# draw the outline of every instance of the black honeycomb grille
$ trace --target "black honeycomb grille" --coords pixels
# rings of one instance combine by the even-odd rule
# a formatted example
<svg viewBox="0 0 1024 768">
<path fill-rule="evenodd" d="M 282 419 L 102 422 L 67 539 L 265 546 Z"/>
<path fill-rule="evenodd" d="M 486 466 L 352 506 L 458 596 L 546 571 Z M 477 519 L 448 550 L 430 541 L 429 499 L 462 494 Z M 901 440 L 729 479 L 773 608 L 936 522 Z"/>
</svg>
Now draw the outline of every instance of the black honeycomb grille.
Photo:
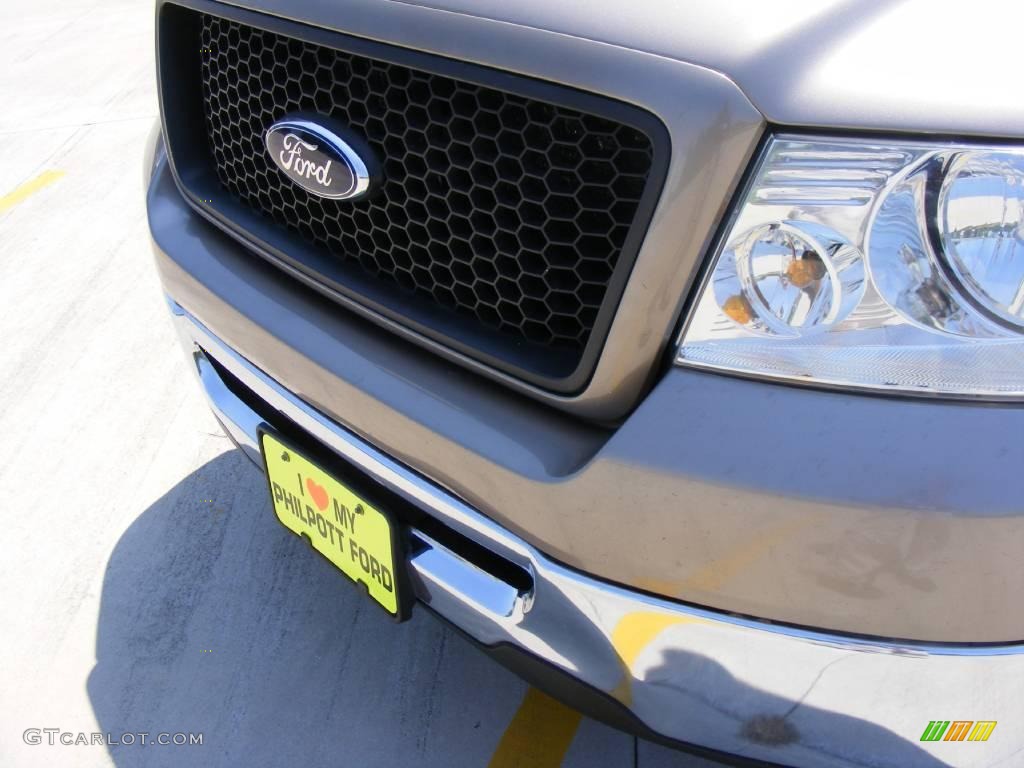
<svg viewBox="0 0 1024 768">
<path fill-rule="evenodd" d="M 644 225 L 637 213 L 652 169 L 653 143 L 643 130 L 602 117 L 426 71 L 349 53 L 205 14 L 201 18 L 202 88 L 207 130 L 218 179 L 237 199 L 345 263 L 386 282 L 397 296 L 414 294 L 499 332 L 499 338 L 567 351 L 578 363 L 606 302 L 618 300 L 608 289 L 632 229 Z M 290 112 L 312 110 L 341 120 L 366 139 L 382 162 L 386 181 L 378 193 L 360 201 L 333 201 L 315 197 L 290 182 L 270 161 L 261 139 L 267 127 Z"/>
</svg>

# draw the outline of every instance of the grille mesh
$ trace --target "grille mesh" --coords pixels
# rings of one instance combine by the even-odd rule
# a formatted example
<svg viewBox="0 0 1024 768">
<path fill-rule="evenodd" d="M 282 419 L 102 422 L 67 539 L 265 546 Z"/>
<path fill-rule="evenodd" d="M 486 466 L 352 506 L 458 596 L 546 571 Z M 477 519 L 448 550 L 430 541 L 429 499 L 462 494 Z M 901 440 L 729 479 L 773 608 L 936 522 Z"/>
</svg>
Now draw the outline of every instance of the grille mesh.
<svg viewBox="0 0 1024 768">
<path fill-rule="evenodd" d="M 645 132 L 598 116 L 436 74 L 308 43 L 205 14 L 201 26 L 203 53 L 202 78 L 207 127 L 219 182 L 237 198 L 338 258 L 392 284 L 503 332 L 514 344 L 522 339 L 581 354 L 608 293 L 609 283 L 636 215 L 652 165 L 653 145 Z M 315 197 L 288 181 L 269 160 L 261 137 L 271 123 L 297 110 L 312 110 L 341 120 L 366 139 L 383 163 L 385 182 L 379 193 L 361 201 L 335 201 Z"/>
</svg>

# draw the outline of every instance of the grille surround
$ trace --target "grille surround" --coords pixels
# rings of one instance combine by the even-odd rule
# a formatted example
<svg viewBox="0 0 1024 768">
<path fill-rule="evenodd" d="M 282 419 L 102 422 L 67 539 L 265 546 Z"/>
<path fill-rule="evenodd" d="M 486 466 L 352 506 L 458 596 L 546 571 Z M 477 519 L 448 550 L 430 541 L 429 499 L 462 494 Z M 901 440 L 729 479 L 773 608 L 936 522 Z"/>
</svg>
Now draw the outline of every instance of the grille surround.
<svg viewBox="0 0 1024 768">
<path fill-rule="evenodd" d="M 436 351 L 457 353 L 552 392 L 570 394 L 586 387 L 664 183 L 669 148 L 667 131 L 657 118 L 642 109 L 563 86 L 313 28 L 234 9 L 217 9 L 217 17 L 238 16 L 258 37 L 287 36 L 284 46 L 316 46 L 309 60 L 341 55 L 370 59 L 383 66 L 456 82 L 456 86 L 475 92 L 497 94 L 508 104 L 538 104 L 599 126 L 619 123 L 614 129 L 645 140 L 646 172 L 623 172 L 623 177 L 641 178 L 628 220 L 612 219 L 614 258 L 593 256 L 592 247 L 567 268 L 567 242 L 555 251 L 542 246 L 498 253 L 501 265 L 480 258 L 481 233 L 464 225 L 482 217 L 474 202 L 481 186 L 464 189 L 454 183 L 446 196 L 432 189 L 427 202 L 448 207 L 447 217 L 463 228 L 460 235 L 448 230 L 446 245 L 464 249 L 465 258 L 442 264 L 432 255 L 430 260 L 411 261 L 404 274 L 406 292 L 373 278 L 382 271 L 350 257 L 351 249 L 328 251 L 311 236 L 302 241 L 241 201 L 271 194 L 259 184 L 254 192 L 236 183 L 229 197 L 232 179 L 210 167 L 218 133 L 206 135 L 208 94 L 196 93 L 209 59 L 199 64 L 184 51 L 211 48 L 198 11 L 167 3 L 160 22 L 160 65 L 165 125 L 168 121 L 168 104 L 177 108 L 176 129 L 166 133 L 176 178 L 194 207 L 255 250 L 321 292 L 418 341 L 425 341 Z M 446 265 L 455 276 L 455 288 L 488 292 L 492 303 L 467 314 L 465 306 L 438 305 L 436 289 L 424 302 L 423 290 L 407 277 L 442 272 Z M 314 100 L 290 102 L 255 122 L 247 149 L 267 165 L 251 175 L 262 179 L 277 174 L 282 184 L 290 184 L 263 155 L 261 128 L 291 112 L 325 107 Z M 518 326 L 503 315 L 496 322 L 487 316 L 509 291 L 509 271 L 522 266 L 512 306 L 546 305 L 547 318 L 541 323 L 527 313 Z M 367 201 L 369 212 L 353 207 L 363 201 L 342 201 L 372 226 L 356 228 L 366 242 L 387 232 L 388 216 L 375 225 L 373 215 L 396 207 L 385 194 Z M 545 222 L 555 233 L 573 215 L 549 216 L 536 226 L 519 218 L 518 231 L 544 233 Z M 386 165 L 385 189 L 406 167 L 395 170 L 396 144 L 388 153 L 378 141 L 378 155 Z M 306 197 L 297 207 L 314 210 L 316 220 L 328 201 L 317 201 L 295 186 L 291 189 L 296 198 Z M 443 239 L 431 230 L 444 217 L 430 213 L 420 227 L 435 244 Z M 548 302 L 526 292 L 519 283 L 537 283 L 539 278 L 551 281 L 543 289 Z M 528 198 L 530 177 L 527 173 L 518 205 L 537 212 L 541 205 Z M 604 193 L 605 212 L 622 207 L 622 197 Z M 448 176 L 470 175 L 475 169 L 451 162 Z M 585 228 L 577 226 L 577 242 L 595 243 Z M 639 151 L 620 142 L 614 148 L 622 155 Z M 596 264 L 604 270 L 599 281 L 586 271 Z M 549 335 L 519 333 L 532 325 L 534 331 L 540 325 Z M 598 299 L 580 299 L 581 288 L 593 297 L 600 281 Z M 459 196 L 469 199 L 471 205 L 455 210 Z M 587 194 L 602 192 L 583 182 Z M 583 131 L 583 142 L 599 134 Z M 587 204 L 579 204 L 576 211 L 591 212 Z M 237 22 L 223 18 L 215 23 L 233 25 Z M 571 196 L 558 190 L 547 197 Z M 484 117 L 498 115 L 500 110 L 490 109 Z M 480 167 L 479 157 L 466 162 Z M 466 276 L 460 286 L 458 269 Z"/>
</svg>

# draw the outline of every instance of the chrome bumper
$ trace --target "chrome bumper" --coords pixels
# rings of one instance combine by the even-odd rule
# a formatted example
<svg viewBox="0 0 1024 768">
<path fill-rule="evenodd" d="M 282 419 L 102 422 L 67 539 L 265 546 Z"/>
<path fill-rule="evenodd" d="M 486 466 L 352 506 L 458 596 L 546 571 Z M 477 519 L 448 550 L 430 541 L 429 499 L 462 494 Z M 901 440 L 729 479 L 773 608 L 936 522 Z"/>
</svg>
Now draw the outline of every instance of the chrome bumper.
<svg viewBox="0 0 1024 768">
<path fill-rule="evenodd" d="M 743 619 L 656 598 L 608 584 L 560 565 L 437 486 L 388 457 L 309 406 L 242 358 L 171 300 L 175 324 L 214 411 L 240 447 L 258 462 L 257 429 L 264 420 L 232 391 L 210 362 L 211 357 L 264 403 L 438 521 L 531 574 L 534 587 L 524 591 L 474 566 L 420 531 L 411 531 L 424 547 L 408 562 L 417 598 L 480 643 L 490 646 L 508 644 L 548 663 L 622 704 L 646 727 L 665 738 L 756 759 L 801 766 L 884 766 L 993 765 L 1024 749 L 1024 705 L 1017 693 L 1024 678 L 1024 645 L 974 646 L 907 644 L 827 634 Z M 930 721 L 935 720 L 993 720 L 999 723 L 986 743 L 919 742 Z"/>
</svg>

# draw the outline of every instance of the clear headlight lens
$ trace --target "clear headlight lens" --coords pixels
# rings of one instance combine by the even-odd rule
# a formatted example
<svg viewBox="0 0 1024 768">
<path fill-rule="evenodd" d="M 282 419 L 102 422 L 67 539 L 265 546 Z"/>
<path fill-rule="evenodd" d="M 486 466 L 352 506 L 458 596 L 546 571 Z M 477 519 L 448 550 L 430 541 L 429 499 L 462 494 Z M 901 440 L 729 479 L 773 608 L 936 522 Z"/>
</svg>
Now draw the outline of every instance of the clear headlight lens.
<svg viewBox="0 0 1024 768">
<path fill-rule="evenodd" d="M 1024 395 L 1024 152 L 993 147 L 813 140 L 782 136 L 771 141 L 732 222 L 683 334 L 677 357 L 680 364 L 779 378 L 857 387 L 923 391 L 956 395 L 1011 397 Z"/>
</svg>

